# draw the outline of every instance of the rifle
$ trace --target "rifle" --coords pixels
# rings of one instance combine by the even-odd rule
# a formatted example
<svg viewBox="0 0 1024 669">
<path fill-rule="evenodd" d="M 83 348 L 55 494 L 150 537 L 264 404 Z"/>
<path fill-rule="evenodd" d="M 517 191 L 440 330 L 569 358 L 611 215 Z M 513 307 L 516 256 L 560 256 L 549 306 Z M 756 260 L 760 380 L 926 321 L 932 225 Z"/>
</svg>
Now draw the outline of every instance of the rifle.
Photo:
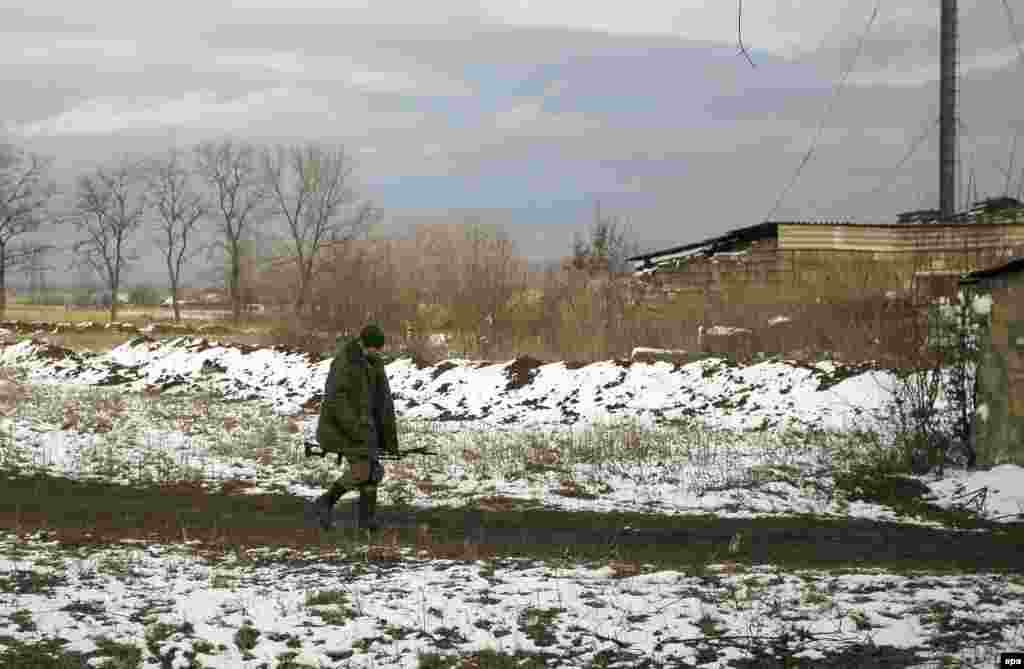
<svg viewBox="0 0 1024 669">
<path fill-rule="evenodd" d="M 401 450 L 396 454 L 384 453 L 380 455 L 380 459 L 399 460 L 409 455 L 415 454 L 430 455 L 438 455 L 438 453 L 429 450 L 425 447 L 418 447 Z M 321 448 L 317 443 L 310 441 L 304 441 L 305 456 L 310 457 L 315 456 L 323 458 L 330 453 Z M 337 453 L 338 463 L 340 466 L 343 457 L 342 453 Z"/>
</svg>

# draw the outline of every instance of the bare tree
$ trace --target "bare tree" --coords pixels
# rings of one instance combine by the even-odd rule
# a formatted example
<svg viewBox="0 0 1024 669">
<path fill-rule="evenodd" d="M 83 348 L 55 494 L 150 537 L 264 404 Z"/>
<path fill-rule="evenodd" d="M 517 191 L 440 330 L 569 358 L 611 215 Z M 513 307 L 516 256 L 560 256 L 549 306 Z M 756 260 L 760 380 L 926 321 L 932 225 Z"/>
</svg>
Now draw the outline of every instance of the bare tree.
<svg viewBox="0 0 1024 669">
<path fill-rule="evenodd" d="M 486 228 L 475 226 L 468 231 L 472 250 L 469 277 L 470 281 L 466 288 L 475 298 L 476 303 L 483 308 L 482 328 L 485 332 L 482 349 L 487 357 L 504 343 L 503 338 L 508 332 L 508 312 L 513 295 L 525 290 L 525 265 L 517 257 L 514 244 L 503 229 L 497 229 L 489 234 Z"/>
<path fill-rule="evenodd" d="M 242 303 L 241 272 L 243 249 L 242 241 L 251 238 L 252 226 L 261 222 L 267 195 L 259 169 L 256 150 L 252 145 L 227 139 L 219 142 L 204 142 L 195 148 L 199 172 L 212 192 L 213 209 L 219 217 L 219 228 L 222 238 L 214 242 L 210 248 L 220 248 L 225 251 L 229 265 L 226 282 L 232 305 L 233 320 L 236 324 L 240 321 Z"/>
<path fill-rule="evenodd" d="M 586 271 L 592 275 L 605 273 L 620 276 L 629 270 L 627 258 L 639 252 L 638 244 L 627 240 L 625 231 L 617 218 L 602 216 L 599 201 L 595 206 L 595 220 L 590 232 L 590 241 L 585 241 L 576 235 L 573 244 L 573 254 L 569 264 L 572 268 Z"/>
<path fill-rule="evenodd" d="M 17 249 L 13 248 L 12 239 L 36 231 L 47 217 L 46 210 L 55 192 L 55 187 L 47 178 L 49 161 L 34 154 L 27 156 L 14 145 L 0 145 L 0 318 L 4 317 L 6 310 L 6 278 L 8 270 L 38 267 L 41 255 L 55 247 L 46 244 L 22 242 Z"/>
<path fill-rule="evenodd" d="M 208 207 L 202 196 L 194 187 L 190 173 L 177 149 L 172 149 L 163 157 L 155 160 L 148 166 L 147 185 L 148 198 L 157 216 L 158 237 L 156 243 L 161 251 L 167 267 L 175 322 L 180 322 L 179 294 L 182 270 L 185 262 L 202 250 L 202 246 L 190 250 L 190 236 L 194 240 L 197 224 L 208 213 Z"/>
<path fill-rule="evenodd" d="M 283 217 L 288 227 L 296 269 L 297 286 L 294 307 L 298 316 L 309 301 L 312 276 L 319 261 L 324 242 L 352 240 L 376 220 L 377 212 L 369 202 L 361 201 L 351 186 L 352 162 L 341 146 L 328 149 L 317 143 L 308 143 L 301 146 L 267 148 L 263 154 L 263 170 L 274 213 Z"/>
<path fill-rule="evenodd" d="M 127 244 L 131 236 L 139 227 L 146 211 L 145 189 L 139 165 L 125 162 L 111 169 L 100 167 L 92 174 L 79 177 L 72 219 L 77 229 L 87 237 L 74 243 L 73 250 L 75 257 L 71 266 L 83 264 L 92 268 L 105 282 L 110 292 L 110 321 L 116 321 L 122 272 L 132 261 L 138 260 L 138 255 L 128 249 Z"/>
</svg>

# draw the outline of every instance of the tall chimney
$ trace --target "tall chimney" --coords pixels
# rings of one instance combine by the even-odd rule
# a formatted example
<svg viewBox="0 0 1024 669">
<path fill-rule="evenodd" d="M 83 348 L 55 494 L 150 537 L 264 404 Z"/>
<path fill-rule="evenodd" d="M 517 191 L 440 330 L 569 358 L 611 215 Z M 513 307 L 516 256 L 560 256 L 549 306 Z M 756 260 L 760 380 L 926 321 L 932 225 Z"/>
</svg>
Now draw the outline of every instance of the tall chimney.
<svg viewBox="0 0 1024 669">
<path fill-rule="evenodd" d="M 940 219 L 944 223 L 952 219 L 956 208 L 955 191 L 957 131 L 956 110 L 957 4 L 956 0 L 941 0 L 940 117 Z"/>
</svg>

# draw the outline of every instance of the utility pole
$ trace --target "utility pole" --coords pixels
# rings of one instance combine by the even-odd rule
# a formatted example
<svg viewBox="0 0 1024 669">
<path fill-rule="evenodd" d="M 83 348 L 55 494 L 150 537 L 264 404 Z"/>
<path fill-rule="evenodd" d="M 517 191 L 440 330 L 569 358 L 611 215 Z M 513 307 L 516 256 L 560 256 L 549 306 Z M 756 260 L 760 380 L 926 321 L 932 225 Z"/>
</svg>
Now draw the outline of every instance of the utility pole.
<svg viewBox="0 0 1024 669">
<path fill-rule="evenodd" d="M 957 0 L 941 0 L 940 93 L 940 222 L 949 222 L 955 213 L 956 155 L 957 140 L 956 109 L 957 5 Z"/>
</svg>

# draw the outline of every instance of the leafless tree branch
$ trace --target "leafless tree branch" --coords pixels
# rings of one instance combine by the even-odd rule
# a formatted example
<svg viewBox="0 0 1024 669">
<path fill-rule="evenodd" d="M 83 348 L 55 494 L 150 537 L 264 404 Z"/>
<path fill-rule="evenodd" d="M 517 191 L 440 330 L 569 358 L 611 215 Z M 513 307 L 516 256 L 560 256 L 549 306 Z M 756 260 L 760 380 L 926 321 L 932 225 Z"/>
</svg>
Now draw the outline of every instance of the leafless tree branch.
<svg viewBox="0 0 1024 669">
<path fill-rule="evenodd" d="M 9 245 L 14 238 L 37 231 L 47 217 L 47 208 L 55 193 L 55 187 L 47 178 L 50 161 L 34 154 L 26 156 L 21 150 L 11 144 L 0 145 L 0 318 L 4 315 L 6 308 L 6 277 L 8 270 L 27 267 L 38 262 L 41 255 L 52 249 L 52 245 L 24 242 L 18 250 Z"/>
<path fill-rule="evenodd" d="M 74 243 L 73 250 L 75 257 L 72 266 L 89 266 L 104 280 L 110 292 L 110 320 L 116 320 L 122 271 L 139 257 L 126 246 L 132 234 L 137 231 L 146 212 L 146 202 L 141 167 L 136 164 L 125 162 L 112 169 L 98 167 L 94 173 L 79 177 L 72 219 L 79 232 L 84 232 L 87 237 Z"/>
<path fill-rule="evenodd" d="M 232 304 L 233 318 L 236 323 L 240 320 L 242 299 L 241 273 L 242 269 L 243 241 L 252 236 L 254 226 L 262 222 L 268 197 L 259 168 L 255 147 L 247 143 L 237 143 L 229 138 L 218 142 L 204 142 L 195 148 L 199 172 L 211 192 L 212 208 L 217 214 L 221 239 L 209 247 L 210 251 L 217 248 L 223 249 L 228 257 L 227 285 Z"/>
<path fill-rule="evenodd" d="M 179 295 L 181 275 L 184 264 L 198 253 L 203 247 L 192 248 L 189 243 L 194 240 L 197 224 L 208 214 L 208 207 L 202 196 L 195 188 L 189 171 L 183 163 L 183 158 L 177 149 L 172 149 L 162 158 L 152 161 L 148 167 L 147 182 L 147 195 L 156 214 L 159 234 L 156 244 L 161 251 L 167 268 L 171 291 L 172 305 L 175 321 L 180 321 Z"/>
<path fill-rule="evenodd" d="M 375 219 L 376 212 L 370 203 L 360 201 L 351 183 L 353 164 L 342 147 L 327 148 L 317 143 L 308 143 L 302 146 L 280 147 L 263 151 L 263 173 L 272 202 L 272 212 L 283 217 L 288 228 L 298 283 L 294 306 L 297 315 L 309 302 L 312 279 L 325 244 L 352 239 Z"/>
</svg>

